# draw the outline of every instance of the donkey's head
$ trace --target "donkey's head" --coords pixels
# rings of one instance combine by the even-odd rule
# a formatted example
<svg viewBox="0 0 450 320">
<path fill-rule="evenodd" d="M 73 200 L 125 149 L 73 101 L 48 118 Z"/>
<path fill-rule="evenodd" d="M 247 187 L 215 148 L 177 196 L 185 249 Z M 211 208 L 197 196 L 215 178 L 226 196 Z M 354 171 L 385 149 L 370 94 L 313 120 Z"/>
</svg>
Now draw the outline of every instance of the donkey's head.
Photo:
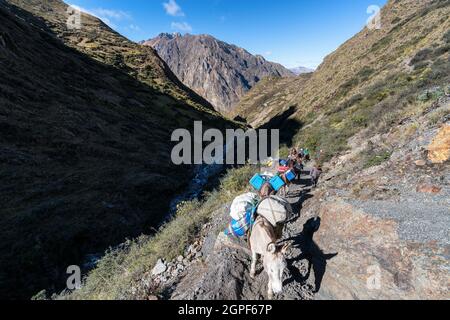
<svg viewBox="0 0 450 320">
<path fill-rule="evenodd" d="M 270 243 L 267 247 L 267 251 L 264 257 L 264 268 L 268 275 L 269 279 L 269 297 L 273 291 L 273 293 L 278 294 L 282 292 L 283 282 L 283 274 L 287 266 L 286 257 L 286 253 L 290 246 L 289 244 L 285 245 L 282 247 L 278 246 L 274 243 Z"/>
</svg>

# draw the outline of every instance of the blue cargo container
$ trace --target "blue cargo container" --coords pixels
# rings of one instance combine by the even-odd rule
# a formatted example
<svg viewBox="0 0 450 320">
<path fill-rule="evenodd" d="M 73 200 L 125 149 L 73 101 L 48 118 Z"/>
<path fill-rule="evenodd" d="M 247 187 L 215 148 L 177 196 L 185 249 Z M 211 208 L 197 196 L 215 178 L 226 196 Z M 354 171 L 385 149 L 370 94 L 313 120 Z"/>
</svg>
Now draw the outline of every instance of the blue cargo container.
<svg viewBox="0 0 450 320">
<path fill-rule="evenodd" d="M 288 181 L 292 181 L 294 180 L 296 176 L 293 170 L 290 170 L 286 172 L 285 175 L 285 176 Z"/>
<path fill-rule="evenodd" d="M 276 176 L 270 180 L 270 183 L 273 188 L 275 191 L 279 191 L 285 184 L 281 177 L 277 176 Z"/>
<path fill-rule="evenodd" d="M 250 179 L 250 184 L 258 191 L 260 191 L 263 185 L 266 181 L 260 174 L 255 174 L 251 180 Z"/>
</svg>

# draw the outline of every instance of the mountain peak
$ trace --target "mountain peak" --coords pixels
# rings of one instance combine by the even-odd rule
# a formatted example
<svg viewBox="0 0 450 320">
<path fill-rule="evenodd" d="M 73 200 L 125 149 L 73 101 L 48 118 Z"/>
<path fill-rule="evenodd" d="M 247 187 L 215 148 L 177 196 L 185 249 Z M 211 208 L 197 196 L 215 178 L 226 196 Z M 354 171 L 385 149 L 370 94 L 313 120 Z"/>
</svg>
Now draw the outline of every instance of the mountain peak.
<svg viewBox="0 0 450 320">
<path fill-rule="evenodd" d="M 213 104 L 218 111 L 228 113 L 235 107 L 244 94 L 248 91 L 259 81 L 267 77 L 289 77 L 295 75 L 280 64 L 267 61 L 262 55 L 253 55 L 243 48 L 221 41 L 208 34 L 176 36 L 177 35 L 164 33 L 155 38 L 142 42 L 142 44 L 153 47 L 183 83 Z"/>
<path fill-rule="evenodd" d="M 180 37 L 182 37 L 182 34 L 178 32 L 171 33 L 163 32 L 164 33 L 160 33 L 157 37 L 157 38 L 172 39 Z M 145 42 L 144 40 L 143 42 Z"/>
</svg>

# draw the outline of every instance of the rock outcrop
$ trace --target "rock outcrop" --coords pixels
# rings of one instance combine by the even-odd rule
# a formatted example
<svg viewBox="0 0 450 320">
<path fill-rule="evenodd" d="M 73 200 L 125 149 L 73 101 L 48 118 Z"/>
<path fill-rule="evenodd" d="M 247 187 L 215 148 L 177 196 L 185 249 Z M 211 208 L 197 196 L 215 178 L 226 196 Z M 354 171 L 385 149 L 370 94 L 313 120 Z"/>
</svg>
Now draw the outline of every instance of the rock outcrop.
<svg viewBox="0 0 450 320">
<path fill-rule="evenodd" d="M 185 35 L 164 33 L 153 39 L 141 42 L 142 44 L 153 47 L 183 83 L 213 104 L 217 110 L 225 114 L 229 113 L 239 101 L 243 95 L 262 79 L 269 76 L 284 77 L 295 75 L 279 64 L 267 61 L 260 55 L 253 55 L 241 48 L 216 39 L 209 35 Z"/>
<path fill-rule="evenodd" d="M 443 163 L 449 160 L 450 156 L 450 124 L 445 124 L 440 130 L 438 134 L 429 146 L 428 145 L 429 160 L 434 163 Z"/>
</svg>

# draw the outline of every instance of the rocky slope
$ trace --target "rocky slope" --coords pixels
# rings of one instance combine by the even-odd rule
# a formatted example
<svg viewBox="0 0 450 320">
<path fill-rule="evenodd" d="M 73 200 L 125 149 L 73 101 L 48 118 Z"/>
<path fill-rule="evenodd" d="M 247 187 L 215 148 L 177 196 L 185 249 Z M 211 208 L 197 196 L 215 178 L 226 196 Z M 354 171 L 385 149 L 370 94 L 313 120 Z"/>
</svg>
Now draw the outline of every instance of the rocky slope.
<svg viewBox="0 0 450 320">
<path fill-rule="evenodd" d="M 167 211 L 171 198 L 192 179 L 192 168 L 175 167 L 169 162 L 171 149 L 170 137 L 173 130 L 179 128 L 191 129 L 193 120 L 204 120 L 205 125 L 223 128 L 229 125 L 204 100 L 181 84 L 152 49 L 133 44 L 115 33 L 96 18 L 86 15 L 81 16 L 85 24 L 79 34 L 65 29 L 66 5 L 61 1 L 1 1 L 0 6 L 0 174 L 2 182 L 0 197 L 2 202 L 0 232 L 0 298 L 28 298 L 45 287 L 54 290 L 65 283 L 67 266 L 75 264 L 82 265 L 87 254 L 103 253 L 105 248 L 150 230 Z"/>
<path fill-rule="evenodd" d="M 205 98 L 214 105 L 217 110 L 225 114 L 233 109 L 243 95 L 262 79 L 269 76 L 283 77 L 295 75 L 290 71 L 278 64 L 267 61 L 260 55 L 255 56 L 243 49 L 216 39 L 208 35 L 192 35 L 168 34 L 164 33 L 155 38 L 141 42 L 145 45 L 153 47 L 159 54 L 183 83 Z"/>
<path fill-rule="evenodd" d="M 306 82 L 300 80 L 291 82 L 281 79 L 274 79 L 265 86 L 281 86 L 277 100 L 268 95 L 266 102 L 260 100 L 260 94 L 250 92 L 248 98 L 244 97 L 235 114 L 247 119 L 249 123 L 256 127 L 264 125 L 274 118 L 282 116 L 292 107 L 296 110 L 289 115 L 290 119 L 304 126 L 314 123 L 316 127 L 335 127 L 335 136 L 341 135 L 348 139 L 349 134 L 343 131 L 351 132 L 343 119 L 358 125 L 358 130 L 378 121 L 374 115 L 382 115 L 392 110 L 392 105 L 402 105 L 406 95 L 412 95 L 431 86 L 435 83 L 441 84 L 448 73 L 448 64 L 446 60 L 448 56 L 449 2 L 445 0 L 438 1 L 426 0 L 410 0 L 406 1 L 391 1 L 382 9 L 381 16 L 382 29 L 373 31 L 365 28 L 330 54 Z M 322 114 L 327 114 L 330 120 L 334 114 L 333 123 L 320 121 Z M 262 104 L 266 103 L 270 106 L 264 109 L 264 117 L 261 118 Z M 298 139 L 304 132 L 299 130 Z M 357 122 L 352 119 L 360 120 L 361 126 Z M 402 107 L 396 107 L 397 112 Z"/>
</svg>

